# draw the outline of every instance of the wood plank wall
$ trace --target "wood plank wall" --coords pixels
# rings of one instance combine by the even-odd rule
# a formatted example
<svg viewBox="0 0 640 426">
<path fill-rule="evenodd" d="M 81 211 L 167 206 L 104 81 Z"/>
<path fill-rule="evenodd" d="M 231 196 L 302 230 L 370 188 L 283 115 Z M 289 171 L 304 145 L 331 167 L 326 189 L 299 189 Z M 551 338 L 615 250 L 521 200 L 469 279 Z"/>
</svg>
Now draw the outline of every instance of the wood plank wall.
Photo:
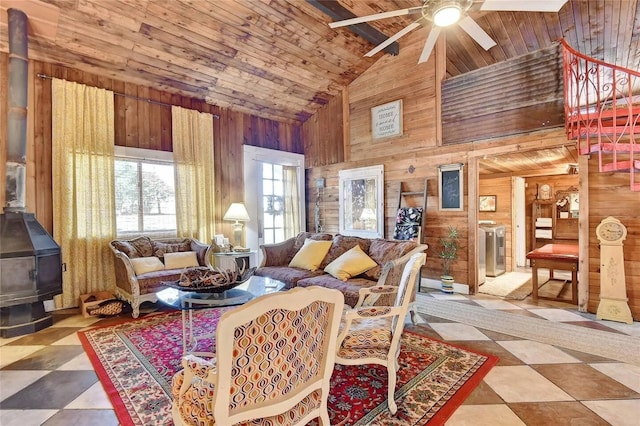
<svg viewBox="0 0 640 426">
<path fill-rule="evenodd" d="M 557 83 L 563 81 L 562 55 L 560 47 L 557 43 L 551 47 L 482 68 L 445 80 L 442 86 L 442 112 L 443 144 L 452 144 L 532 131 L 551 127 L 564 125 L 563 85 Z"/>
<path fill-rule="evenodd" d="M 171 107 L 146 101 L 146 99 L 219 115 L 214 121 L 215 178 L 217 231 L 227 234 L 232 232 L 230 223 L 222 221 L 222 217 L 231 202 L 244 200 L 242 144 L 299 153 L 303 153 L 304 149 L 300 125 L 282 123 L 211 105 L 201 100 L 172 94 L 136 84 L 127 83 L 61 66 L 30 60 L 30 87 L 28 159 L 27 210 L 34 213 L 48 231 L 52 233 L 53 223 L 51 188 L 51 80 L 36 77 L 38 73 L 110 90 L 143 99 L 139 100 L 115 95 L 115 145 L 167 151 L 171 151 Z M 4 188 L 6 178 L 4 170 L 6 155 L 6 94 L 8 54 L 0 54 L 0 110 L 1 114 L 0 125 L 0 187 Z M 5 194 L 3 189 L 0 194 L 0 204 L 5 205 Z"/>
<path fill-rule="evenodd" d="M 315 178 L 324 178 L 326 183 L 320 203 L 320 212 L 324 232 L 338 233 L 339 227 L 338 171 L 345 169 L 383 164 L 385 168 L 385 236 L 389 237 L 393 229 L 399 182 L 406 182 L 405 190 L 420 190 L 424 179 L 428 178 L 428 200 L 423 241 L 429 245 L 427 264 L 423 270 L 423 277 L 437 278 L 441 272 L 441 262 L 437 255 L 439 248 L 439 238 L 445 234 L 448 225 L 458 226 L 462 235 L 462 247 L 459 258 L 453 266 L 455 281 L 465 283 L 472 282 L 475 272 L 469 270 L 476 242 L 474 233 L 469 230 L 470 217 L 483 218 L 476 211 L 475 200 L 470 204 L 467 194 L 495 194 L 481 189 L 472 192 L 469 188 L 484 188 L 473 171 L 470 176 L 467 171 L 477 169 L 477 164 L 484 156 L 493 156 L 516 151 L 527 151 L 561 146 L 568 143 L 563 129 L 558 128 L 441 147 L 436 139 L 436 123 L 434 77 L 435 62 L 433 57 L 426 64 L 415 65 L 424 39 L 418 32 L 407 37 L 399 56 L 394 58 L 386 56 L 348 87 L 348 115 L 344 117 L 326 115 L 313 122 L 315 126 L 329 128 L 342 120 L 349 126 L 350 140 L 325 140 L 326 150 L 337 149 L 343 145 L 350 148 L 345 154 L 348 161 L 307 169 L 307 194 L 316 194 Z M 640 320 L 640 252 L 636 242 L 640 233 L 640 221 L 630 215 L 640 207 L 638 194 L 628 190 L 628 174 L 600 174 L 590 166 L 588 173 L 590 192 L 596 201 L 589 215 L 590 226 L 588 239 L 591 247 L 589 273 L 591 281 L 599 277 L 599 266 L 595 227 L 606 214 L 619 214 L 629 229 L 625 250 L 628 293 L 634 317 Z M 442 212 L 438 210 L 437 166 L 443 164 L 464 163 L 464 212 Z M 370 127 L 370 108 L 375 105 L 402 98 L 405 109 L 403 136 L 383 141 L 372 141 Z M 501 180 L 494 191 L 498 197 L 498 220 L 511 223 L 507 211 L 511 196 L 505 180 Z M 555 176 L 541 179 L 558 189 L 572 185 L 576 182 Z M 313 229 L 315 197 L 307 197 L 308 229 Z M 589 311 L 596 312 L 599 293 L 590 283 Z M 536 196 L 530 192 L 535 186 L 535 180 L 531 180 L 526 195 L 528 200 Z M 317 161 L 310 153 L 305 153 L 307 165 Z M 412 79 L 412 84 L 402 85 L 403 78 Z M 305 140 L 305 145 L 313 145 L 315 141 Z M 615 204 L 616 210 L 609 209 Z"/>
<path fill-rule="evenodd" d="M 512 219 L 512 199 L 513 195 L 512 186 L 512 178 L 507 176 L 496 178 L 487 178 L 481 177 L 479 181 L 479 189 L 478 196 L 487 195 L 496 195 L 496 212 L 478 212 L 478 220 L 487 220 L 493 221 L 497 224 L 505 225 L 505 250 L 506 258 L 505 260 L 507 272 L 512 271 L 513 232 L 514 226 Z"/>
<path fill-rule="evenodd" d="M 506 226 L 506 271 L 513 271 L 513 234 L 515 226 L 512 214 L 514 190 L 512 186 L 512 176 L 493 178 L 489 176 L 481 176 L 479 182 L 479 196 L 486 195 L 496 195 L 496 212 L 478 212 L 478 220 L 490 220 Z M 536 197 L 537 191 L 537 186 L 546 183 L 551 185 L 554 192 L 566 190 L 571 187 L 578 188 L 578 175 L 553 175 L 546 176 L 525 177 L 525 224 L 526 250 L 529 251 L 532 232 L 531 228 L 532 218 L 532 204 Z M 548 243 L 557 242 L 569 242 L 566 240 L 549 240 Z"/>
<path fill-rule="evenodd" d="M 325 186 L 320 204 L 321 219 L 324 232 L 339 232 L 339 216 L 338 174 L 340 170 L 382 164 L 385 168 L 385 236 L 391 235 L 396 214 L 399 183 L 403 182 L 405 191 L 421 191 L 426 177 L 428 184 L 427 214 L 423 240 L 431 246 L 425 274 L 436 277 L 441 274 L 441 264 L 434 254 L 438 249 L 438 238 L 445 235 L 448 225 L 457 225 L 462 233 L 463 246 L 458 260 L 454 265 L 455 274 L 460 282 L 466 281 L 466 212 L 438 212 L 437 165 L 465 161 L 455 149 L 436 150 L 436 122 L 435 73 L 434 60 L 418 65 L 417 61 L 427 34 L 422 28 L 407 37 L 398 57 L 385 55 L 369 70 L 353 82 L 348 88 L 348 109 L 345 117 L 319 117 L 314 125 L 329 128 L 337 123 L 344 121 L 351 136 L 348 141 L 336 140 L 329 142 L 329 150 L 344 146 L 347 150 L 345 156 L 349 161 L 310 168 L 307 172 L 307 193 L 315 193 L 314 183 L 317 178 L 325 178 Z M 403 132 L 402 136 L 372 141 L 371 136 L 371 108 L 398 99 L 403 100 Z M 308 229 L 313 229 L 315 199 L 307 198 Z M 407 206 L 422 206 L 421 196 L 405 200 Z M 314 164 L 316 160 L 311 153 L 305 152 L 306 164 Z M 305 140 L 307 146 L 316 142 Z"/>
<path fill-rule="evenodd" d="M 337 96 L 332 99 L 307 121 L 302 126 L 302 130 L 303 140 L 307 142 L 304 147 L 305 159 L 305 167 L 309 168 L 338 163 L 345 161 L 345 150 L 342 143 L 343 137 L 344 125 L 342 119 L 336 119 L 336 117 L 343 117 L 343 100 L 342 96 Z"/>
</svg>

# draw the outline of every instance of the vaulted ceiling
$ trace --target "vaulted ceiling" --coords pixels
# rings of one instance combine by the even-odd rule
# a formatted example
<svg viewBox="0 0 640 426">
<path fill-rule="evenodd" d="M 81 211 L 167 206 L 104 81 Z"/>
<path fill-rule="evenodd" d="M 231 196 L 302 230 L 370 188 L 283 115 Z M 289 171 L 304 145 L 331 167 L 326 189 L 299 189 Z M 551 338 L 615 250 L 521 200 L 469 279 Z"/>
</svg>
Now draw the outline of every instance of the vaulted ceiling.
<svg viewBox="0 0 640 426">
<path fill-rule="evenodd" d="M 386 53 L 379 53 L 371 59 L 363 56 L 375 46 L 346 28 L 329 29 L 330 17 L 303 0 L 0 0 L 0 52 L 8 52 L 7 8 L 17 7 L 29 16 L 29 56 L 33 59 L 55 63 L 129 82 L 153 86 L 159 89 L 203 99 L 213 104 L 281 121 L 303 122 Z M 640 69 L 640 0 L 569 0 L 558 13 L 518 12 L 483 12 L 479 10 L 481 1 L 476 1 L 468 13 L 499 44 L 486 52 L 457 26 L 446 30 L 447 75 L 452 76 L 540 49 L 563 37 L 577 50 L 610 63 L 636 70 Z M 421 0 L 339 0 L 340 4 L 357 16 L 422 5 Z M 408 17 L 395 17 L 372 22 L 372 26 L 389 37 L 413 21 Z"/>
</svg>

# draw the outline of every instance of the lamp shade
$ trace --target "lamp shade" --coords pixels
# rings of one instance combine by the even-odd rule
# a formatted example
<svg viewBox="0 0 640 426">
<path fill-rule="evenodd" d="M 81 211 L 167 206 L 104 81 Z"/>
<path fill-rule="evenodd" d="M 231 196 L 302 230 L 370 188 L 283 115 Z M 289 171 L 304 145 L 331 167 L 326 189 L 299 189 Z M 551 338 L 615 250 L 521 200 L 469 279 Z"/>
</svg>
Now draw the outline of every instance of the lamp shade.
<svg viewBox="0 0 640 426">
<path fill-rule="evenodd" d="M 360 220 L 367 221 L 373 221 L 377 219 L 376 212 L 371 208 L 364 208 L 360 217 Z"/>
<path fill-rule="evenodd" d="M 246 208 L 243 203 L 232 203 L 227 211 L 224 216 L 222 220 L 237 221 L 249 221 L 250 219 Z"/>
</svg>

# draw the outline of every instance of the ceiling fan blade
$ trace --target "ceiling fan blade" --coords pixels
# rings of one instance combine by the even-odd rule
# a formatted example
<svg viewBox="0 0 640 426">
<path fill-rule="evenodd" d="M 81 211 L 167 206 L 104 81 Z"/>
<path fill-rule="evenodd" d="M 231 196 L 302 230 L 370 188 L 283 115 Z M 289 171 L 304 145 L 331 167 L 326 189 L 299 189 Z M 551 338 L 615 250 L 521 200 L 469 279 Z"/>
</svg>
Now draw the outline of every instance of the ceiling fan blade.
<svg viewBox="0 0 640 426">
<path fill-rule="evenodd" d="M 510 0 L 485 0 L 480 9 L 484 11 L 520 11 L 543 12 L 558 12 L 568 0 L 542 0 L 532 1 Z"/>
<path fill-rule="evenodd" d="M 409 25 L 394 35 L 390 37 L 386 40 L 364 55 L 367 57 L 370 57 L 374 55 L 409 32 L 420 26 L 418 20 Z"/>
<path fill-rule="evenodd" d="M 434 26 L 429 34 L 420 57 L 418 63 L 422 63 L 427 61 L 434 47 L 440 33 L 440 27 Z"/>
<path fill-rule="evenodd" d="M 422 7 L 414 7 L 410 8 L 386 12 L 365 16 L 348 19 L 329 23 L 329 26 L 332 28 L 347 26 L 356 24 L 363 23 L 386 18 L 406 15 L 413 14 L 421 12 Z"/>
<path fill-rule="evenodd" d="M 497 44 L 471 17 L 467 16 L 459 21 L 458 25 L 468 34 L 479 44 L 486 50 L 488 50 Z"/>
</svg>

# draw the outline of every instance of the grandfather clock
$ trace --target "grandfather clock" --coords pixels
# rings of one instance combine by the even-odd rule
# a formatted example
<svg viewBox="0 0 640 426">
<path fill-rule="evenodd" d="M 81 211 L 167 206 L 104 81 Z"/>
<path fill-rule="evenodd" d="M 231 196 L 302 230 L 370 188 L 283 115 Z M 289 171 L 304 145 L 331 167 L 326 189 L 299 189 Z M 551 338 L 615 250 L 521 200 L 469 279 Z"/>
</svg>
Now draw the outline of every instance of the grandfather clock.
<svg viewBox="0 0 640 426">
<path fill-rule="evenodd" d="M 623 244 L 627 234 L 627 229 L 617 218 L 607 217 L 596 227 L 596 235 L 600 242 L 600 276 L 601 280 L 600 293 L 600 301 L 597 311 L 597 319 L 606 319 L 631 324 L 633 320 L 631 312 L 627 302 L 626 287 L 626 281 L 624 267 Z"/>
</svg>

